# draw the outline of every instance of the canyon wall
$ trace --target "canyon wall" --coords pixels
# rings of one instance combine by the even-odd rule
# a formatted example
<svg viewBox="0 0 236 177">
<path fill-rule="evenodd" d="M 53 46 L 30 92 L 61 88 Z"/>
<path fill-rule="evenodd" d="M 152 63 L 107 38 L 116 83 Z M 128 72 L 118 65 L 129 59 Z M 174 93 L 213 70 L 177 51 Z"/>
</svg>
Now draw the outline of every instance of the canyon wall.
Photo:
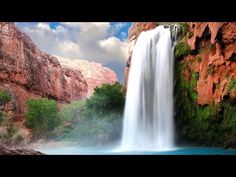
<svg viewBox="0 0 236 177">
<path fill-rule="evenodd" d="M 175 117 L 177 137 L 176 141 L 184 141 L 197 143 L 210 146 L 236 147 L 236 118 L 235 114 L 236 110 L 236 22 L 181 22 L 179 34 L 180 38 L 175 48 L 175 88 L 174 92 L 175 98 Z M 129 30 L 129 39 L 130 45 L 129 56 L 125 70 L 125 86 L 127 87 L 128 74 L 131 62 L 132 54 L 132 50 L 139 34 L 143 31 L 155 28 L 160 23 L 154 22 L 149 23 L 134 23 Z"/>
<path fill-rule="evenodd" d="M 195 72 L 199 74 L 199 78 L 197 84 L 198 104 L 205 105 L 212 104 L 213 102 L 217 104 L 221 102 L 225 96 L 235 97 L 235 93 L 231 92 L 227 89 L 230 82 L 236 79 L 236 41 L 236 23 L 213 23 L 190 23 L 189 26 L 190 33 L 194 35 L 187 37 L 187 42 L 191 49 L 191 53 L 186 57 L 185 57 L 183 62 L 190 62 L 189 68 L 189 72 Z M 185 72 L 187 78 L 190 73 Z M 196 59 L 197 57 L 201 59 L 198 62 Z"/>
<path fill-rule="evenodd" d="M 191 50 L 190 54 L 184 58 L 182 62 L 187 63 L 191 63 L 189 71 L 185 71 L 186 77 L 190 77 L 192 71 L 199 73 L 199 78 L 197 84 L 198 100 L 198 104 L 203 105 L 215 103 L 219 103 L 229 92 L 227 92 L 227 86 L 230 82 L 236 78 L 236 57 L 236 23 L 218 22 L 214 22 L 210 23 L 204 22 L 203 23 L 197 22 L 193 23 L 188 23 L 189 30 L 186 34 L 182 41 L 184 41 L 190 46 Z M 125 71 L 125 85 L 127 88 L 127 83 L 129 70 L 131 62 L 132 51 L 138 36 L 143 31 L 149 30 L 155 28 L 159 24 L 156 22 L 137 22 L 133 23 L 129 30 L 129 55 L 126 66 Z M 230 92 L 230 96 L 235 97 L 236 94 Z M 196 58 L 200 59 L 197 62 Z"/>
<path fill-rule="evenodd" d="M 0 25 L 0 89 L 9 91 L 13 98 L 13 100 L 0 109 L 5 111 L 12 115 L 17 120 L 23 120 L 24 114 L 26 108 L 25 101 L 30 98 L 36 98 L 45 97 L 54 99 L 61 103 L 67 103 L 75 100 L 79 100 L 87 98 L 88 94 L 91 95 L 95 86 L 100 86 L 104 83 L 109 83 L 117 81 L 116 74 L 112 71 L 102 67 L 100 64 L 89 64 L 89 68 L 86 66 L 88 65 L 85 61 L 76 67 L 61 64 L 56 57 L 45 53 L 40 50 L 25 33 L 19 30 L 14 23 L 9 23 L 1 22 Z M 103 74 L 96 75 L 98 70 Z M 87 73 L 93 73 L 89 78 Z M 96 78 L 99 78 L 95 84 Z M 107 77 L 112 77 L 111 80 Z"/>
<path fill-rule="evenodd" d="M 90 62 L 86 60 L 82 60 L 76 59 L 72 60 L 66 59 L 68 58 L 57 57 L 61 65 L 64 66 L 75 69 L 76 70 L 80 70 L 85 79 L 88 86 L 88 90 L 87 97 L 89 97 L 93 94 L 94 90 L 94 88 L 99 87 L 103 84 L 105 83 L 114 84 L 116 81 L 117 83 L 117 76 L 115 72 L 110 69 L 103 66 L 102 65 L 102 64 L 94 62 Z"/>
</svg>

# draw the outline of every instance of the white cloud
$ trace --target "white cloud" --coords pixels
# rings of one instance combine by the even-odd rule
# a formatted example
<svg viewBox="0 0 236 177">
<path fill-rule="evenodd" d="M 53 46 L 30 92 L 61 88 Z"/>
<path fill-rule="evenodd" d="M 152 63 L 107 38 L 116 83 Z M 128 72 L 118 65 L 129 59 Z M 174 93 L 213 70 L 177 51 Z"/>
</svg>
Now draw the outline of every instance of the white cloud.
<svg viewBox="0 0 236 177">
<path fill-rule="evenodd" d="M 60 54 L 60 56 L 69 58 L 73 58 L 74 56 L 81 55 L 81 52 L 79 46 L 75 43 L 71 41 L 64 41 L 59 44 L 58 45 L 58 50 L 59 48 L 58 54 Z"/>
<path fill-rule="evenodd" d="M 104 64 L 113 62 L 122 63 L 126 62 L 128 50 L 127 41 L 120 39 L 110 35 L 109 32 L 111 28 L 115 28 L 117 30 L 123 27 L 126 23 L 116 23 L 113 27 L 110 23 L 100 22 L 77 22 L 73 23 L 69 22 L 67 23 L 61 23 L 55 28 L 52 29 L 48 23 L 17 23 L 17 26 L 21 28 L 25 32 L 29 35 L 39 48 L 45 52 L 56 55 L 68 58 L 75 59 L 84 59 L 97 62 Z"/>
<path fill-rule="evenodd" d="M 50 27 L 48 23 L 38 23 L 36 27 L 39 29 L 46 30 L 50 30 Z"/>
<path fill-rule="evenodd" d="M 128 54 L 127 50 L 128 44 L 127 42 L 123 42 L 118 39 L 119 38 L 114 37 L 110 37 L 110 38 L 99 41 L 99 46 L 100 46 L 102 50 L 103 48 L 104 53 L 107 53 L 110 57 L 115 56 L 115 58 L 124 59 L 122 60 L 126 61 L 128 56 L 126 55 Z"/>
</svg>

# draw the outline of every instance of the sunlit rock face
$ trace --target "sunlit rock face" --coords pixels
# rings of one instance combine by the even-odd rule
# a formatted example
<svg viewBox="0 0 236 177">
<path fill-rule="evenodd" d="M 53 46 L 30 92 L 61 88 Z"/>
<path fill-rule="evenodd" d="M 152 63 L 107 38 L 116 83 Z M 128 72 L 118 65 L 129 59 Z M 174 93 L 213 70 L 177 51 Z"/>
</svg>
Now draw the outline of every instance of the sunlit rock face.
<svg viewBox="0 0 236 177">
<path fill-rule="evenodd" d="M 67 59 L 47 54 L 41 51 L 32 41 L 28 36 L 17 28 L 14 23 L 9 23 L 1 22 L 0 25 L 0 89 L 4 89 L 10 91 L 13 97 L 13 101 L 6 105 L 1 109 L 11 114 L 16 120 L 23 120 L 26 109 L 25 100 L 32 98 L 38 98 L 45 97 L 54 99 L 62 103 L 71 102 L 71 101 L 84 99 L 92 95 L 95 87 L 99 87 L 104 83 L 115 83 L 117 80 L 117 75 L 111 70 L 98 63 L 93 62 L 89 62 L 85 60 L 76 60 L 72 61 Z"/>
<path fill-rule="evenodd" d="M 195 72 L 199 74 L 199 78 L 197 84 L 198 100 L 198 104 L 203 105 L 212 104 L 213 102 L 218 103 L 223 99 L 223 97 L 228 95 L 232 98 L 236 98 L 236 93 L 232 92 L 230 94 L 227 90 L 227 87 L 232 80 L 236 79 L 236 37 L 236 23 L 224 22 L 189 22 L 189 29 L 193 36 L 188 36 L 188 32 L 184 38 L 185 40 L 191 48 L 191 53 L 183 59 L 183 63 L 191 63 L 189 70 L 184 70 L 183 72 L 187 80 L 191 73 Z M 132 53 L 135 43 L 137 38 L 141 32 L 155 28 L 159 24 L 155 22 L 143 23 L 133 23 L 129 30 L 129 55 L 126 66 L 125 71 L 125 87 L 127 87 L 127 83 L 128 79 Z M 196 60 L 197 56 L 201 58 L 201 61 L 197 62 Z"/>
<path fill-rule="evenodd" d="M 110 69 L 103 66 L 102 65 L 102 64 L 94 62 L 90 62 L 86 60 L 82 60 L 76 59 L 72 60 L 65 58 L 59 57 L 57 56 L 58 59 L 62 66 L 66 66 L 67 67 L 72 68 L 75 70 L 79 70 L 82 74 L 88 86 L 88 90 L 87 97 L 89 97 L 93 94 L 94 90 L 94 88 L 99 87 L 106 83 L 111 84 L 117 82 L 117 76 L 115 72 Z"/>
<path fill-rule="evenodd" d="M 58 101 L 65 102 L 69 102 L 73 100 L 79 100 L 87 97 L 87 84 L 81 72 L 67 67 L 61 66 L 56 58 L 41 51 L 37 47 L 27 35 L 19 30 L 13 23 L 7 23 L 1 22 L 0 25 L 0 89 L 5 89 L 10 91 L 13 97 L 13 100 L 9 109 L 13 112 L 16 119 L 22 119 L 26 108 L 25 102 L 28 98 L 43 97 L 53 98 Z"/>
<path fill-rule="evenodd" d="M 212 23 L 189 23 L 190 31 L 194 34 L 186 40 L 191 48 L 196 54 L 191 54 L 187 56 L 184 60 L 184 62 L 192 62 L 190 69 L 191 70 L 199 73 L 199 79 L 197 83 L 198 100 L 198 104 L 203 105 L 215 103 L 219 103 L 228 93 L 227 88 L 228 84 L 234 79 L 236 78 L 236 65 L 235 61 L 236 49 L 236 23 L 216 22 Z M 196 62 L 196 58 L 197 56 L 202 58 L 201 62 Z M 234 97 L 234 93 L 230 95 Z"/>
</svg>

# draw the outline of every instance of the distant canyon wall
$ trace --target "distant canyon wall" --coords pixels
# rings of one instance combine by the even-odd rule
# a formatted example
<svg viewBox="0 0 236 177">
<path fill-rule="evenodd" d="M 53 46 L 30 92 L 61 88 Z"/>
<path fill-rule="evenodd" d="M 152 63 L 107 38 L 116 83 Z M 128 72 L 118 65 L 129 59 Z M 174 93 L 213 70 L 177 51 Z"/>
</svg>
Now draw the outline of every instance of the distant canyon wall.
<svg viewBox="0 0 236 177">
<path fill-rule="evenodd" d="M 71 101 L 84 99 L 92 94 L 94 87 L 100 86 L 104 83 L 113 83 L 117 81 L 117 77 L 114 72 L 104 67 L 100 64 L 87 62 L 88 61 L 78 61 L 79 64 L 76 67 L 65 64 L 65 62 L 60 63 L 57 57 L 42 52 L 32 41 L 28 36 L 17 28 L 14 23 L 10 23 L 0 22 L 0 89 L 9 90 L 13 97 L 13 101 L 3 107 L 4 111 L 11 113 L 14 118 L 18 120 L 22 120 L 26 109 L 25 101 L 30 98 L 36 98 L 45 97 L 54 99 L 62 103 L 71 102 Z"/>
<path fill-rule="evenodd" d="M 70 60 L 66 58 L 56 56 L 61 65 L 67 67 L 80 71 L 84 77 L 88 86 L 88 90 L 87 97 L 90 97 L 94 92 L 94 88 L 101 86 L 104 83 L 115 84 L 113 83 L 117 82 L 117 76 L 115 72 L 110 69 L 106 67 L 102 66 L 102 64 L 94 62 L 90 62 L 86 60 L 80 60 L 78 59 Z"/>
</svg>

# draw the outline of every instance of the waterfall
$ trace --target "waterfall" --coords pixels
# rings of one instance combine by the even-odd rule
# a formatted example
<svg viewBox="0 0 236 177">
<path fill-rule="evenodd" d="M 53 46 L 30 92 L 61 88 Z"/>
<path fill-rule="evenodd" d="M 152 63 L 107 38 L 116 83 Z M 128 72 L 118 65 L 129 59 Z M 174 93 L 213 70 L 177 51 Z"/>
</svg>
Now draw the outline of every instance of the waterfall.
<svg viewBox="0 0 236 177">
<path fill-rule="evenodd" d="M 132 55 L 127 91 L 124 115 L 122 140 L 121 147 L 124 150 L 168 150 L 174 148 L 174 134 L 173 111 L 174 111 L 173 104 L 173 67 L 174 63 L 173 52 L 175 42 L 176 34 L 175 32 L 172 38 L 170 27 L 159 26 L 154 29 L 144 32 L 144 31 L 140 34 L 136 42 Z"/>
</svg>

